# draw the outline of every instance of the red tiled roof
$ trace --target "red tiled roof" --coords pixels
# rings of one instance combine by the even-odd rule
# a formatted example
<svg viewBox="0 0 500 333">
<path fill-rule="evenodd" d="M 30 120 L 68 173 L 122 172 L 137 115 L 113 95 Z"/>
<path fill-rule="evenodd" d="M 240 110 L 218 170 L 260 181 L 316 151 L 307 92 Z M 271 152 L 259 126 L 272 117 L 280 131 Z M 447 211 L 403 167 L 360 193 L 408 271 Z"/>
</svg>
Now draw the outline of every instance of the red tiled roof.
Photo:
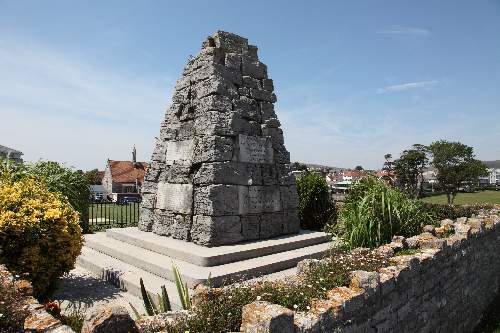
<svg viewBox="0 0 500 333">
<path fill-rule="evenodd" d="M 135 183 L 136 179 L 141 183 L 144 181 L 145 171 L 147 167 L 147 162 L 138 162 L 134 164 L 132 161 L 122 161 L 108 160 L 108 162 L 113 180 L 113 182 L 120 183 Z"/>
<path fill-rule="evenodd" d="M 102 181 L 102 180 L 104 177 L 105 171 L 98 171 L 98 176 L 101 181 Z"/>
</svg>

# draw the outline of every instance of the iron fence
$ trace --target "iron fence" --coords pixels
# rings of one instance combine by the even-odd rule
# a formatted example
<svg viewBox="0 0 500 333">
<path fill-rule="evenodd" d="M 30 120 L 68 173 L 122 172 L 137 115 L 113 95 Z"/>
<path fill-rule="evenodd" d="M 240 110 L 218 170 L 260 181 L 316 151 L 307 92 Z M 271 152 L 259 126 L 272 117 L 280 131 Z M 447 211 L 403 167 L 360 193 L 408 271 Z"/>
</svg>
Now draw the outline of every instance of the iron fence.
<svg viewBox="0 0 500 333">
<path fill-rule="evenodd" d="M 128 203 L 91 203 L 89 207 L 89 225 L 93 231 L 96 231 L 111 228 L 120 227 L 137 226 L 139 219 L 139 202 L 130 202 Z"/>
</svg>

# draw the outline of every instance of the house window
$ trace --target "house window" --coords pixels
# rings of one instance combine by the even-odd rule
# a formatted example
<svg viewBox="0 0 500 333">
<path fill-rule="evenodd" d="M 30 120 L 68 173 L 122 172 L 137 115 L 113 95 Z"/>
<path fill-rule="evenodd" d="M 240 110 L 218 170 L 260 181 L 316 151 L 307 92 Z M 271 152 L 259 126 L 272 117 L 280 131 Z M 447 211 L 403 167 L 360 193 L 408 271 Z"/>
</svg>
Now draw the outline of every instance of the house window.
<svg viewBox="0 0 500 333">
<path fill-rule="evenodd" d="M 122 190 L 123 188 L 123 193 L 136 193 L 136 189 L 135 185 L 123 185 Z"/>
</svg>

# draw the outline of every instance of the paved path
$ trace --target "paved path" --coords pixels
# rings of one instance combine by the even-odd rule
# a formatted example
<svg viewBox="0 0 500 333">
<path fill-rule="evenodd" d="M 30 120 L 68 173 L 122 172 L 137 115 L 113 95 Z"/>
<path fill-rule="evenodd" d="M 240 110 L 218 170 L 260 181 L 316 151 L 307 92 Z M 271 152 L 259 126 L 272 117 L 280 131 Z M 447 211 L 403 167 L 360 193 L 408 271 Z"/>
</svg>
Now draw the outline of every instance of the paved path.
<svg viewBox="0 0 500 333">
<path fill-rule="evenodd" d="M 54 299 L 62 302 L 61 305 L 63 312 L 71 312 L 72 307 L 79 307 L 88 314 L 92 310 L 101 306 L 108 305 L 120 305 L 125 307 L 130 312 L 132 317 L 134 318 L 129 302 L 140 312 L 144 312 L 142 302 L 142 300 L 123 291 L 109 283 L 94 276 L 87 270 L 77 267 L 71 271 L 68 275 L 62 278 L 61 285 L 54 295 Z"/>
</svg>

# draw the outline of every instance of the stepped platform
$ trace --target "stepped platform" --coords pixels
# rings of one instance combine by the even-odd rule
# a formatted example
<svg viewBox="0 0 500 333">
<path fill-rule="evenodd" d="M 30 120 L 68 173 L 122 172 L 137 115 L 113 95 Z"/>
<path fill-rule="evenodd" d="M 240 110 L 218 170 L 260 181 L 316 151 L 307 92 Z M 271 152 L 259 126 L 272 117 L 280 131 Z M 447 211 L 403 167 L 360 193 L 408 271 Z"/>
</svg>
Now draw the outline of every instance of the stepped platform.
<svg viewBox="0 0 500 333">
<path fill-rule="evenodd" d="M 139 279 L 142 278 L 148 291 L 158 294 L 161 286 L 165 285 L 175 309 L 180 305 L 174 281 L 172 262 L 178 267 L 183 279 L 192 288 L 200 283 L 205 283 L 210 275 L 213 287 L 237 281 L 250 279 L 262 276 L 284 271 L 289 273 L 291 268 L 303 259 L 320 257 L 330 248 L 330 238 L 326 233 L 320 232 L 302 231 L 298 234 L 271 239 L 210 248 L 141 231 L 136 228 L 120 228 L 94 234 L 85 235 L 85 245 L 77 261 L 77 265 L 114 284 L 134 295 L 140 297 Z"/>
</svg>

